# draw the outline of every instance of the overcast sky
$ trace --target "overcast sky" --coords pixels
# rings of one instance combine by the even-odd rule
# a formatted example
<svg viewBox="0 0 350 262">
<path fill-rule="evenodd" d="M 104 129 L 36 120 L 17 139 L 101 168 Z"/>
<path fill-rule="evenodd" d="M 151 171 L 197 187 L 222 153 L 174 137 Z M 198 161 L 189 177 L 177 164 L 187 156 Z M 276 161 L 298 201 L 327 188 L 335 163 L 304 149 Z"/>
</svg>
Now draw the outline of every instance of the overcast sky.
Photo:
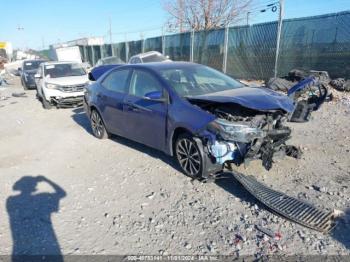
<svg viewBox="0 0 350 262">
<path fill-rule="evenodd" d="M 163 0 L 38 0 L 18 0 L 12 1 L 2 0 L 1 8 L 0 41 L 11 41 L 15 47 L 40 49 L 54 43 L 66 41 L 89 36 L 103 36 L 109 44 L 109 17 L 112 23 L 113 42 L 120 42 L 126 39 L 133 40 L 161 34 L 162 27 L 168 16 L 162 8 Z M 285 18 L 301 17 L 350 10 L 350 0 L 285 0 Z M 259 12 L 268 4 L 276 0 L 255 0 L 249 19 L 249 23 L 258 23 L 277 19 L 278 13 L 268 10 L 263 13 Z"/>
</svg>

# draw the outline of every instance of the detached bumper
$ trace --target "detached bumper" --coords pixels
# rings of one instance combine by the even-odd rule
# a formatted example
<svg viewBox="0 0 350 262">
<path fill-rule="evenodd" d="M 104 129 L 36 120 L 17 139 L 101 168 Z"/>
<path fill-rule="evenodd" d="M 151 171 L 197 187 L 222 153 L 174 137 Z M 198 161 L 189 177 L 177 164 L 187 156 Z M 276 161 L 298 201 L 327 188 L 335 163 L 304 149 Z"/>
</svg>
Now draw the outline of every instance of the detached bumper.
<svg viewBox="0 0 350 262">
<path fill-rule="evenodd" d="M 57 105 L 57 106 L 62 108 L 67 107 L 71 107 L 82 106 L 83 104 L 83 96 L 78 96 L 74 97 L 52 97 L 51 99 L 53 103 Z"/>
</svg>

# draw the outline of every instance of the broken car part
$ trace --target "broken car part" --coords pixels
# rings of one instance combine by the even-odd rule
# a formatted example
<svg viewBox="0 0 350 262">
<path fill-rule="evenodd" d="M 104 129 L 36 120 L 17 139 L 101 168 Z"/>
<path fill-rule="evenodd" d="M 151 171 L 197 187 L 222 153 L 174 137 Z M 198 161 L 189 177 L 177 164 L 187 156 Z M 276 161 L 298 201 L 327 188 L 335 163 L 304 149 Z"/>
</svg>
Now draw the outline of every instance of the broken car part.
<svg viewBox="0 0 350 262">
<path fill-rule="evenodd" d="M 232 173 L 235 179 L 237 179 L 247 191 L 248 191 L 263 204 L 276 213 L 292 221 L 321 232 L 328 233 L 335 225 L 334 218 L 335 220 L 334 212 L 319 209 L 310 204 L 282 193 L 274 190 L 257 181 L 253 176 L 248 176 L 238 173 Z"/>
</svg>

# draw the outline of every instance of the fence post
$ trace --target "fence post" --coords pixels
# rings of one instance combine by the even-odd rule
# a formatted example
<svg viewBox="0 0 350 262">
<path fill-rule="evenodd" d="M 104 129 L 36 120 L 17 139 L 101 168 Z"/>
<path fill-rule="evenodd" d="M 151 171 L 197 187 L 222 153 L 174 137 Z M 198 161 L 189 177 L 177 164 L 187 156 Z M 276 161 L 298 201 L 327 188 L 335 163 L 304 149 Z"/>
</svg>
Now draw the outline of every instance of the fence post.
<svg viewBox="0 0 350 262">
<path fill-rule="evenodd" d="M 104 56 L 104 45 L 100 45 L 100 50 L 101 58 L 105 57 Z"/>
<path fill-rule="evenodd" d="M 191 39 L 190 43 L 191 41 L 190 52 L 190 62 L 193 62 L 194 60 L 194 29 L 192 29 L 191 33 L 191 37 L 190 41 Z"/>
<path fill-rule="evenodd" d="M 127 63 L 129 59 L 128 55 L 129 53 L 129 46 L 128 42 L 125 42 L 125 59 L 126 61 L 125 62 Z"/>
<path fill-rule="evenodd" d="M 91 48 L 92 60 L 92 66 L 94 66 L 96 62 L 95 59 L 95 52 L 92 44 L 90 47 Z"/>
<path fill-rule="evenodd" d="M 276 49 L 275 60 L 274 75 L 275 79 L 277 77 L 278 63 L 279 56 L 280 42 L 281 33 L 282 29 L 282 25 L 284 13 L 284 0 L 279 0 L 279 18 L 278 25 L 277 38 Z"/>
<path fill-rule="evenodd" d="M 223 65 L 222 69 L 225 74 L 227 70 L 227 65 L 228 49 L 228 35 L 229 29 L 226 25 L 224 33 L 224 42 L 223 59 Z"/>
<path fill-rule="evenodd" d="M 165 38 L 164 31 L 164 27 L 162 27 L 162 39 L 161 37 L 162 41 L 162 54 L 165 55 Z"/>
<path fill-rule="evenodd" d="M 114 56 L 115 56 L 115 53 L 112 42 L 110 45 L 111 45 L 111 55 Z"/>
<path fill-rule="evenodd" d="M 83 48 L 83 52 L 84 60 L 83 62 L 89 62 L 88 59 L 87 54 L 86 50 L 87 52 L 86 48 L 87 48 L 84 44 Z"/>
</svg>

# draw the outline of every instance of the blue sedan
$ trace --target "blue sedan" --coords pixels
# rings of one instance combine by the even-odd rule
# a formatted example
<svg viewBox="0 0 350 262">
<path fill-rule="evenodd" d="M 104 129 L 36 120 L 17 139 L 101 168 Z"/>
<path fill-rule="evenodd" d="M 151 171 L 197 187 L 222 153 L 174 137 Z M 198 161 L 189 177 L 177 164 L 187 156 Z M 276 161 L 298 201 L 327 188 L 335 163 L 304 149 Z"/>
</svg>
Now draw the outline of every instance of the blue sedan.
<svg viewBox="0 0 350 262">
<path fill-rule="evenodd" d="M 96 68 L 95 82 L 88 87 L 85 94 L 84 107 L 89 118 L 94 136 L 100 139 L 108 138 L 112 134 L 121 136 L 162 151 L 166 154 L 174 156 L 180 168 L 186 175 L 196 178 L 208 178 L 221 172 L 225 166 L 239 165 L 255 159 L 261 159 L 264 167 L 270 169 L 276 155 L 286 155 L 296 157 L 300 154 L 295 147 L 286 145 L 286 141 L 290 138 L 291 130 L 283 124 L 294 110 L 294 102 L 286 96 L 264 88 L 256 88 L 248 87 L 226 75 L 206 66 L 183 62 L 168 63 L 152 63 L 144 64 L 108 66 L 102 74 L 103 68 Z M 90 74 L 94 79 L 94 70 Z"/>
</svg>

